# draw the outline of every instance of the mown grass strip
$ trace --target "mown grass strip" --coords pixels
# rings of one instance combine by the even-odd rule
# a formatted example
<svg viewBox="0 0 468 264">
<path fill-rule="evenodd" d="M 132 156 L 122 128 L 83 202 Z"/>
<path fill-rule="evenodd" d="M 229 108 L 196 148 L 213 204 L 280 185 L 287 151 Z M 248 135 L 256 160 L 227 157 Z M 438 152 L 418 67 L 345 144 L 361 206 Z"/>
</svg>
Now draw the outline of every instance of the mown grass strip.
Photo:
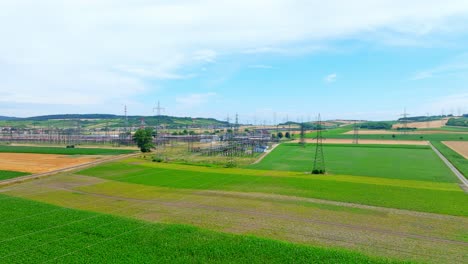
<svg viewBox="0 0 468 264">
<path fill-rule="evenodd" d="M 468 216 L 468 196 L 455 184 L 443 183 L 440 189 L 418 188 L 413 188 L 409 186 L 397 186 L 359 182 L 333 180 L 333 176 L 329 179 L 325 176 L 317 178 L 311 175 L 307 177 L 283 177 L 276 175 L 271 177 L 267 176 L 268 171 L 260 171 L 261 175 L 250 175 L 239 173 L 217 173 L 217 168 L 211 171 L 183 170 L 176 170 L 165 167 L 161 168 L 127 163 L 123 162 L 105 164 L 78 172 L 78 174 L 125 182 L 154 186 L 185 189 L 197 189 L 200 183 L 205 183 L 201 189 L 210 190 L 219 190 L 268 193 L 332 200 L 378 206 L 444 214 Z"/>
<path fill-rule="evenodd" d="M 155 224 L 114 216 L 69 209 L 56 211 L 59 207 L 17 198 L 12 198 L 0 203 L 0 219 L 22 218 L 22 221 L 10 221 L 0 225 L 0 263 L 41 263 L 49 261 L 63 263 L 403 263 L 398 261 L 368 256 L 347 250 L 313 247 L 248 236 L 233 235 L 220 233 L 182 225 Z M 45 211 L 54 211 L 49 214 L 39 214 Z M 27 217 L 36 213 L 37 217 Z M 0 194 L 0 198 L 7 197 Z"/>
<path fill-rule="evenodd" d="M 433 141 L 432 140 L 432 145 L 438 149 L 468 180 L 468 159 L 466 159 L 455 151 L 441 142 Z"/>
<path fill-rule="evenodd" d="M 344 175 L 314 175 L 298 172 L 285 171 L 261 170 L 238 168 L 229 168 L 229 169 L 218 167 L 211 168 L 207 167 L 193 166 L 184 164 L 164 163 L 141 162 L 141 159 L 135 158 L 131 158 L 122 162 L 126 163 L 136 163 L 142 166 L 154 168 L 175 170 L 184 171 L 194 171 L 202 173 L 209 173 L 232 174 L 257 176 L 280 177 L 289 177 L 309 179 L 312 178 L 319 180 L 351 182 L 369 184 L 407 187 L 425 189 L 453 191 L 460 191 L 458 184 L 450 183 L 425 181 L 372 177 L 366 176 Z"/>
<path fill-rule="evenodd" d="M 4 170 L 0 170 L 0 180 L 5 180 L 14 178 L 24 176 L 29 175 L 31 174 L 26 172 L 10 171 Z"/>
<path fill-rule="evenodd" d="M 111 155 L 128 154 L 133 153 L 136 151 L 125 149 L 113 149 L 91 148 L 68 148 L 62 147 L 64 148 L 54 147 L 44 147 L 22 146 L 14 146 L 0 145 L 0 152 L 7 153 L 27 153 L 48 154 L 71 155 Z"/>
<path fill-rule="evenodd" d="M 337 144 L 334 143 L 330 144 L 326 144 L 327 147 L 339 147 L 360 148 L 374 148 L 383 149 L 387 148 L 408 149 L 430 149 L 430 146 L 424 145 L 409 145 L 401 144 L 403 145 L 393 144 L 387 144 L 389 145 L 383 144 Z M 297 144 L 287 143 L 283 145 L 297 146 Z M 314 146 L 314 144 L 305 144 L 309 146 Z"/>
</svg>

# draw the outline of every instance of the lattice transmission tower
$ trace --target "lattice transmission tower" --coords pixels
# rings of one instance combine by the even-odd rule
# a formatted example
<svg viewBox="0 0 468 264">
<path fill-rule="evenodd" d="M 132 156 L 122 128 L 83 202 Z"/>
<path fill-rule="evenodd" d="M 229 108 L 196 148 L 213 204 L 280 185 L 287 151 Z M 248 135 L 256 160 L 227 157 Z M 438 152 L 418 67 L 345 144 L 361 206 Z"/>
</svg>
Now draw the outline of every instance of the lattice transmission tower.
<svg viewBox="0 0 468 264">
<path fill-rule="evenodd" d="M 353 132 L 353 144 L 359 144 L 359 126 L 356 121 L 354 123 L 353 130 L 354 134 Z"/>
<path fill-rule="evenodd" d="M 314 163 L 312 174 L 325 174 L 325 163 L 323 149 L 322 124 L 320 114 L 318 116 L 316 131 L 317 131 L 316 140 L 316 149 Z"/>
<path fill-rule="evenodd" d="M 404 113 L 400 115 L 404 118 L 401 119 L 402 126 L 403 124 L 402 131 L 403 129 L 403 134 L 407 134 L 408 130 L 408 124 L 409 120 L 407 118 L 409 114 L 406 112 L 406 108 L 404 108 Z"/>
<path fill-rule="evenodd" d="M 303 147 L 305 147 L 305 124 L 302 122 L 301 121 L 300 128 L 300 145 Z"/>
</svg>

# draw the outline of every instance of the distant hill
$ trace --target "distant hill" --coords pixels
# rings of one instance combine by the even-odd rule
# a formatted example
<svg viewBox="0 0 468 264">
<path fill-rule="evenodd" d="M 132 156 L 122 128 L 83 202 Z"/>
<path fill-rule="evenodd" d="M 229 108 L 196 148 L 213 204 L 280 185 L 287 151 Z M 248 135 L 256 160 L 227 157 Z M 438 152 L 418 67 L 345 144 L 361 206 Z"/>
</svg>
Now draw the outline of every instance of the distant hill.
<svg viewBox="0 0 468 264">
<path fill-rule="evenodd" d="M 228 122 L 217 120 L 213 118 L 198 118 L 184 117 L 162 116 L 127 116 L 107 114 L 59 114 L 57 115 L 48 115 L 23 118 L 17 118 L 5 117 L 5 119 L 0 119 L 0 125 L 26 128 L 29 127 L 46 127 L 50 126 L 59 128 L 74 127 L 78 125 L 83 128 L 95 129 L 123 127 L 127 125 L 135 127 L 140 126 L 142 122 L 149 126 L 164 126 L 168 128 L 204 127 L 209 126 L 219 127 L 228 125 Z"/>
<path fill-rule="evenodd" d="M 451 115 L 444 115 L 426 116 L 418 116 L 402 118 L 399 118 L 398 121 L 405 121 L 418 122 L 422 122 L 438 120 L 449 117 L 453 117 L 453 115 L 449 114 Z"/>
<path fill-rule="evenodd" d="M 119 116 L 110 114 L 60 114 L 56 115 L 51 115 L 37 116 L 24 118 L 20 118 L 19 120 L 30 121 L 44 121 L 48 120 L 67 119 L 112 119 L 119 118 Z"/>
<path fill-rule="evenodd" d="M 7 120 L 13 120 L 18 118 L 15 117 L 1 116 L 0 117 L 0 121 Z"/>
</svg>

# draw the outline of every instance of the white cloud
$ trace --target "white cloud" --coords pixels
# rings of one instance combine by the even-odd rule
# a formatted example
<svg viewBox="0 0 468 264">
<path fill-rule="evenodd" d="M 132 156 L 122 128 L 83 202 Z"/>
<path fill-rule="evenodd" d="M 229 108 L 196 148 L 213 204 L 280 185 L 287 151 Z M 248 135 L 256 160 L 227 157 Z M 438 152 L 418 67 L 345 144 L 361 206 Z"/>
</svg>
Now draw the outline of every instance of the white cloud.
<svg viewBox="0 0 468 264">
<path fill-rule="evenodd" d="M 193 58 L 195 61 L 208 62 L 215 62 L 215 60 L 217 56 L 217 52 L 212 50 L 199 50 L 194 52 Z"/>
<path fill-rule="evenodd" d="M 257 64 L 253 64 L 255 65 L 251 65 L 247 66 L 250 68 L 265 69 L 272 69 L 273 67 L 269 65 Z"/>
<path fill-rule="evenodd" d="M 145 81 L 167 79 L 174 80 L 195 77 L 194 73 L 186 71 L 195 64 L 199 68 L 208 63 L 212 63 L 225 54 L 277 53 L 287 55 L 301 54 L 326 49 L 330 41 L 350 38 L 367 39 L 392 45 L 392 41 L 399 45 L 414 44 L 438 34 L 455 34 L 467 31 L 468 0 L 453 0 L 448 3 L 436 0 L 398 0 L 322 1 L 256 0 L 225 1 L 213 0 L 191 1 L 154 1 L 146 0 L 134 1 L 112 0 L 91 1 L 27 0 L 6 0 L 0 2 L 0 91 L 8 95 L 0 98 L 3 102 L 72 103 L 110 104 L 120 100 L 126 100 L 154 88 Z M 382 30 L 392 36 L 390 41 L 381 37 Z"/>
<path fill-rule="evenodd" d="M 178 108 L 187 109 L 188 109 L 200 106 L 208 102 L 210 98 L 216 96 L 216 93 L 210 92 L 208 93 L 196 93 L 180 96 L 176 98 L 177 106 Z"/>
<path fill-rule="evenodd" d="M 468 54 L 461 54 L 452 60 L 437 66 L 431 69 L 426 70 L 418 72 L 409 78 L 411 80 L 419 80 L 426 79 L 434 77 L 446 75 L 467 74 L 468 72 Z"/>
<path fill-rule="evenodd" d="M 324 80 L 326 83 L 330 83 L 335 82 L 337 78 L 337 74 L 335 73 L 331 73 L 333 74 L 330 74 L 326 76 L 325 76 Z"/>
</svg>

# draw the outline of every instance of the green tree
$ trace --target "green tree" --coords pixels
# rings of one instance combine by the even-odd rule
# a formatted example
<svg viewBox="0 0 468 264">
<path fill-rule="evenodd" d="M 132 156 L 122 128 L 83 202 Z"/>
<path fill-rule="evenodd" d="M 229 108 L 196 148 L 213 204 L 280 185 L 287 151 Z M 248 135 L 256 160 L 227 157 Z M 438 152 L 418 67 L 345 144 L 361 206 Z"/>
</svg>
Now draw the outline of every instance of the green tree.
<svg viewBox="0 0 468 264">
<path fill-rule="evenodd" d="M 143 128 L 145 129 L 140 128 L 134 133 L 133 137 L 133 141 L 136 142 L 137 146 L 140 148 L 141 152 L 150 152 L 152 147 L 153 148 L 154 148 L 153 139 L 153 129 L 149 128 Z"/>
<path fill-rule="evenodd" d="M 285 133 L 285 138 L 286 138 L 290 139 L 291 137 L 290 133 L 288 132 Z"/>
<path fill-rule="evenodd" d="M 283 133 L 282 132 L 278 132 L 277 135 L 279 139 L 282 139 L 283 137 Z"/>
</svg>

